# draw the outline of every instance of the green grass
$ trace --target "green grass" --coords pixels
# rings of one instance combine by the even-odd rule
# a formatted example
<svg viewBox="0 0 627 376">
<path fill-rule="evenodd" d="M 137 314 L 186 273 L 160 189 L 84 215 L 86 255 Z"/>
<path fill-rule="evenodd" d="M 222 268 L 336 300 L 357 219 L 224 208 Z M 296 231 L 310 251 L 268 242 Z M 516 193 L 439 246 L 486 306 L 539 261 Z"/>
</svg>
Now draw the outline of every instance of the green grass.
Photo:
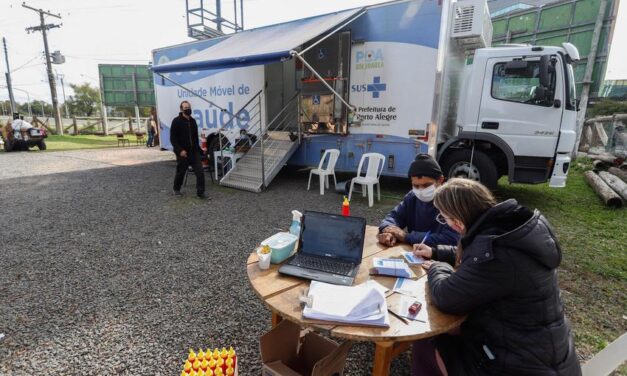
<svg viewBox="0 0 627 376">
<path fill-rule="evenodd" d="M 75 136 L 67 135 L 49 135 L 47 139 L 46 138 L 47 151 L 55 151 L 74 150 L 85 149 L 104 148 L 117 147 L 117 137 L 114 135 L 105 136 L 87 135 L 79 135 Z M 129 139 L 131 146 L 136 145 L 136 139 L 135 135 L 125 135 L 126 138 Z"/>
</svg>

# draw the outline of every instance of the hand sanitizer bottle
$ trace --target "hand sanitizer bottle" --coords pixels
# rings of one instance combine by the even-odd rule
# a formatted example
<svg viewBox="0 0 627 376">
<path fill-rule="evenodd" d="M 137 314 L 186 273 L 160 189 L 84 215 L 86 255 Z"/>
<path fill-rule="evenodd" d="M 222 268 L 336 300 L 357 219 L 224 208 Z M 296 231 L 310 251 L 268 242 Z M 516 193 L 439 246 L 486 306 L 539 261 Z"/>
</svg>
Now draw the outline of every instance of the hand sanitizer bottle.
<svg viewBox="0 0 627 376">
<path fill-rule="evenodd" d="M 290 227 L 289 232 L 294 235 L 298 236 L 300 235 L 301 223 L 302 213 L 296 210 L 292 211 L 293 218 L 292 223 Z"/>
</svg>

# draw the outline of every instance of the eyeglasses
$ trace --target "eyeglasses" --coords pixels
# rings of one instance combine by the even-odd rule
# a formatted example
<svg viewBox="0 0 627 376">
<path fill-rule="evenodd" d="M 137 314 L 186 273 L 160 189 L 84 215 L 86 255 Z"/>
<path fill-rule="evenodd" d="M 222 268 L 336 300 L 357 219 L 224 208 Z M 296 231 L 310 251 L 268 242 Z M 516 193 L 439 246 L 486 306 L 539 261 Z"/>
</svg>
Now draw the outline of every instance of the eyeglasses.
<svg viewBox="0 0 627 376">
<path fill-rule="evenodd" d="M 439 212 L 435 219 L 438 223 L 443 224 L 447 224 L 447 218 L 443 215 L 440 213 Z"/>
</svg>

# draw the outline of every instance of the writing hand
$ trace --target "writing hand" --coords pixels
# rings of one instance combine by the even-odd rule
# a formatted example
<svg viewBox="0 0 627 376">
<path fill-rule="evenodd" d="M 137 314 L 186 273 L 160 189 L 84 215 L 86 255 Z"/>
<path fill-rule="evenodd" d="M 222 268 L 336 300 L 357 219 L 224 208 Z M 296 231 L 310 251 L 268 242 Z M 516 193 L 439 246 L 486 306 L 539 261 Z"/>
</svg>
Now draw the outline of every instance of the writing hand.
<svg viewBox="0 0 627 376">
<path fill-rule="evenodd" d="M 413 249 L 413 254 L 417 256 L 419 256 L 425 259 L 431 259 L 433 254 L 433 252 L 432 248 L 424 244 L 414 244 Z"/>
</svg>

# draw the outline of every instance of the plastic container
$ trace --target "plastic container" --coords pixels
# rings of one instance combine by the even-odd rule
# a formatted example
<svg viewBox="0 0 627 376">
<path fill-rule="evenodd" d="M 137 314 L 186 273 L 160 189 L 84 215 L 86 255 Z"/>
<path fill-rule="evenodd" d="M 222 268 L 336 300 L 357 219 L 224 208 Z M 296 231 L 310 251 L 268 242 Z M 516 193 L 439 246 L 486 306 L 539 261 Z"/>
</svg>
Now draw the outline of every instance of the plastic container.
<svg viewBox="0 0 627 376">
<path fill-rule="evenodd" d="M 261 242 L 261 245 L 269 245 L 272 251 L 271 254 L 271 263 L 276 264 L 281 262 L 288 258 L 295 250 L 296 241 L 298 240 L 298 237 L 292 234 L 285 232 L 280 232 L 268 238 Z"/>
</svg>

